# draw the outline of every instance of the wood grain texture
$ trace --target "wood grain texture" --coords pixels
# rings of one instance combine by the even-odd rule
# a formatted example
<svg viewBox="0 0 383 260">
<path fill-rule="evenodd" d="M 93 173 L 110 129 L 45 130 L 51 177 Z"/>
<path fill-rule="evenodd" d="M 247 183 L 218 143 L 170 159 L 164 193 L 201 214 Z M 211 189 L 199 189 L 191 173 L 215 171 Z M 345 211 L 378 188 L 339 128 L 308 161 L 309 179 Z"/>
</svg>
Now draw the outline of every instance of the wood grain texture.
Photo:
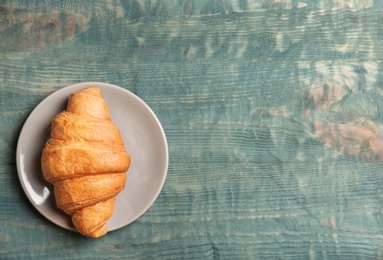
<svg viewBox="0 0 383 260">
<path fill-rule="evenodd" d="M 0 7 L 0 259 L 98 259 L 109 258 L 144 259 L 383 259 L 383 174 L 383 91 L 383 5 L 379 0 L 293 1 L 202 0 L 166 1 L 110 1 L 95 3 L 84 1 L 5 1 Z M 147 213 L 132 224 L 97 240 L 90 240 L 55 226 L 39 214 L 28 201 L 19 184 L 15 162 L 16 143 L 23 123 L 34 107 L 53 91 L 70 84 L 83 81 L 103 81 L 121 86 L 135 93 L 148 103 L 160 119 L 168 138 L 170 161 L 167 181 L 159 197 Z"/>
</svg>

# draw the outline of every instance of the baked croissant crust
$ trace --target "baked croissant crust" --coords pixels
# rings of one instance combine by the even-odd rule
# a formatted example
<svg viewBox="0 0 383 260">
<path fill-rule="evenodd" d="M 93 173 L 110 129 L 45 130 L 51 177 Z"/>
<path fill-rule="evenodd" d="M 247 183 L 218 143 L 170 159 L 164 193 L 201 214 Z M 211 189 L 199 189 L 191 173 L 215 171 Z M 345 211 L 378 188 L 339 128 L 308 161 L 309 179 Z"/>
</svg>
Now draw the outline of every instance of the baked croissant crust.
<svg viewBox="0 0 383 260">
<path fill-rule="evenodd" d="M 119 129 L 111 121 L 109 109 L 102 97 L 100 89 L 96 87 L 91 87 L 70 95 L 66 110 L 58 114 L 53 120 L 51 126 L 51 135 L 43 150 L 41 161 L 43 177 L 54 186 L 54 193 L 57 206 L 67 214 L 71 216 L 73 224 L 78 232 L 86 236 L 96 238 L 106 234 L 108 230 L 106 223 L 113 213 L 116 195 L 124 188 L 127 172 L 130 166 L 130 157 L 125 149 Z"/>
</svg>

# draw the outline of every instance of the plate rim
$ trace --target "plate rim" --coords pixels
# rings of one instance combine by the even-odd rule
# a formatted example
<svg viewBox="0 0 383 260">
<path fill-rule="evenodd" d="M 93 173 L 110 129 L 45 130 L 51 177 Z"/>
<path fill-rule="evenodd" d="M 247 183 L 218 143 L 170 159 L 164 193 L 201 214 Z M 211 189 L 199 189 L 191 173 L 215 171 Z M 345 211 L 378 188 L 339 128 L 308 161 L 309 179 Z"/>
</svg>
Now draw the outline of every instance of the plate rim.
<svg viewBox="0 0 383 260">
<path fill-rule="evenodd" d="M 163 141 L 165 150 L 164 170 L 157 190 L 150 201 L 141 211 L 134 215 L 135 217 L 126 223 L 125 222 L 110 229 L 108 225 L 108 233 L 119 229 L 131 224 L 147 212 L 157 199 L 163 189 L 167 177 L 169 165 L 169 151 L 167 138 L 165 132 L 161 123 L 157 116 L 147 103 L 137 95 L 129 90 L 117 85 L 111 83 L 95 81 L 89 81 L 87 82 L 80 82 L 68 85 L 55 90 L 49 94 L 34 107 L 25 120 L 18 136 L 16 150 L 16 165 L 18 178 L 24 193 L 35 209 L 44 217 L 56 225 L 67 230 L 78 232 L 75 229 L 64 225 L 48 214 L 44 214 L 44 211 L 34 201 L 26 188 L 24 180 L 22 176 L 20 167 L 21 141 L 20 140 L 33 117 L 37 112 L 47 101 L 51 96 L 58 95 L 62 92 L 64 92 L 72 88 L 79 88 L 84 89 L 93 85 L 97 86 L 101 85 L 112 88 L 116 90 L 126 92 L 124 93 L 131 96 L 135 99 L 149 112 L 157 125 Z"/>
</svg>

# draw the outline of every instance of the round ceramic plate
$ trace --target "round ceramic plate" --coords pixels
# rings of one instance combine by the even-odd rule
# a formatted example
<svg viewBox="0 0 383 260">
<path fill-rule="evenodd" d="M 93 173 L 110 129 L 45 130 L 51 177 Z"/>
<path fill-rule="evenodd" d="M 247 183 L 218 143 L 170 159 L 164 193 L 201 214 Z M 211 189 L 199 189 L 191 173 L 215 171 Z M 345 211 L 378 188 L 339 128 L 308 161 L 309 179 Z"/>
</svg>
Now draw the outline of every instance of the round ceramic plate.
<svg viewBox="0 0 383 260">
<path fill-rule="evenodd" d="M 114 212 L 107 224 L 109 231 L 116 230 L 129 224 L 144 214 L 155 201 L 161 190 L 166 178 L 168 166 L 168 149 L 165 135 L 160 123 L 153 111 L 138 97 L 127 90 L 111 84 L 96 82 L 86 82 L 65 87 L 55 92 L 42 101 L 30 114 L 23 127 L 18 140 L 16 159 L 19 178 L 24 191 L 32 204 L 45 217 L 57 225 L 70 230 L 75 230 L 69 217 L 56 207 L 52 186 L 43 179 L 40 164 L 42 150 L 50 134 L 50 125 L 53 117 L 65 109 L 69 95 L 91 86 L 97 86 L 101 89 L 103 97 L 109 106 L 112 120 L 120 130 L 125 146 L 131 157 L 131 166 L 127 173 L 126 187 L 117 196 Z"/>
</svg>

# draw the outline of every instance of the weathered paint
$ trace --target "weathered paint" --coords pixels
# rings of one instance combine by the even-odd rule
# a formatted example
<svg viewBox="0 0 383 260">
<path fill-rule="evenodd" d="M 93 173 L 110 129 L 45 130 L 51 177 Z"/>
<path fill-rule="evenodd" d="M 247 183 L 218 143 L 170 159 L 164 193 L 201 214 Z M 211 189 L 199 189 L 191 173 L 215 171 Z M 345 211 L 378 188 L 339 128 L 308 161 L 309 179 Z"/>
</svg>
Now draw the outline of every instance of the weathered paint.
<svg viewBox="0 0 383 260">
<path fill-rule="evenodd" d="M 17 0 L 1 3 L 0 11 L 0 258 L 58 258 L 191 259 L 280 259 L 383 259 L 382 201 L 383 121 L 383 49 L 382 2 L 377 0 L 296 1 L 292 0 L 257 1 L 237 0 L 216 1 L 194 0 L 168 1 L 150 0 L 112 1 L 34 1 Z M 25 119 L 37 104 L 56 89 L 80 81 L 103 81 L 119 85 L 134 92 L 149 104 L 163 124 L 169 143 L 170 163 L 167 181 L 159 197 L 150 210 L 133 224 L 99 239 L 91 241 L 57 227 L 35 212 L 23 194 L 16 173 L 15 152 L 18 135 Z"/>
</svg>

